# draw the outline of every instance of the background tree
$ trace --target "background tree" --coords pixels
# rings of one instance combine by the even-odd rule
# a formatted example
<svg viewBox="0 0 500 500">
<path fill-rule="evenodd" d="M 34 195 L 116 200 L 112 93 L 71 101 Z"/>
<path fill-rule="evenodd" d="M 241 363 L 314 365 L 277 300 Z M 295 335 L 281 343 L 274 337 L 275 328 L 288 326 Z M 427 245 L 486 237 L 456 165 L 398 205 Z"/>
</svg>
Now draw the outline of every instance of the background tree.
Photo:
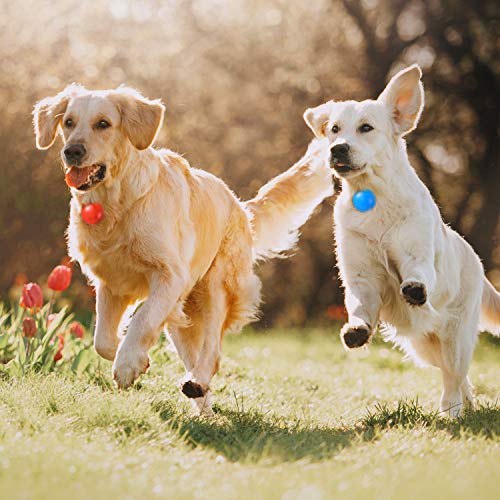
<svg viewBox="0 0 500 500">
<path fill-rule="evenodd" d="M 170 2 L 155 0 L 88 1 L 0 0 L 0 63 L 0 101 L 3 110 L 0 126 L 0 292 L 5 296 L 18 273 L 26 273 L 30 279 L 37 279 L 65 256 L 64 232 L 67 222 L 69 196 L 59 164 L 58 146 L 48 152 L 35 151 L 30 111 L 37 100 L 60 91 L 68 82 L 77 81 L 91 88 L 113 87 L 123 83 L 135 86 L 150 98 L 162 97 L 167 107 L 167 118 L 156 144 L 182 152 L 191 163 L 221 176 L 242 199 L 249 199 L 264 182 L 299 160 L 312 136 L 300 117 L 305 109 L 329 99 L 375 98 L 390 76 L 403 66 L 417 61 L 425 71 L 426 107 L 419 129 L 408 137 L 413 163 L 441 206 L 445 219 L 469 239 L 484 261 L 491 278 L 499 284 L 500 253 L 498 249 L 499 190 L 497 101 L 499 68 L 497 53 L 498 9 L 497 1 L 413 0 L 318 0 L 314 2 L 290 2 L 283 0 L 189 0 Z M 342 302 L 342 293 L 332 259 L 331 200 L 326 200 L 304 230 L 298 250 L 290 260 L 269 262 L 259 268 L 264 281 L 264 324 L 299 325 L 311 319 L 327 321 L 328 306 Z M 92 305 L 93 298 L 81 278 L 81 291 L 75 299 L 83 309 Z"/>
</svg>

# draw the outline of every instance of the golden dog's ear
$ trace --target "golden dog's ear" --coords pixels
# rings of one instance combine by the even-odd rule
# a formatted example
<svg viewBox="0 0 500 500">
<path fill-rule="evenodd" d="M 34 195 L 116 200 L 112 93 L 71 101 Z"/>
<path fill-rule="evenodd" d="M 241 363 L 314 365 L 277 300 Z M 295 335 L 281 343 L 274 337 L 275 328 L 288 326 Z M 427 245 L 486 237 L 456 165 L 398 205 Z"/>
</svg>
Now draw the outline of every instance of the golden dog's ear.
<svg viewBox="0 0 500 500">
<path fill-rule="evenodd" d="M 126 87 L 121 87 L 112 92 L 110 96 L 118 108 L 121 115 L 122 124 L 122 129 L 136 149 L 143 150 L 149 147 L 155 139 L 163 120 L 165 108 L 159 99 L 155 100 L 150 100 L 142 96 L 139 92 L 134 89 Z"/>
<path fill-rule="evenodd" d="M 327 125 L 333 102 L 332 100 L 315 107 L 307 109 L 304 113 L 303 117 L 306 123 L 314 133 L 316 137 L 320 138 L 326 136 L 326 125 Z"/>
<path fill-rule="evenodd" d="M 36 139 L 36 145 L 38 149 L 47 149 L 54 143 L 61 120 L 66 110 L 69 100 L 68 86 L 67 88 L 55 96 L 46 98 L 36 104 L 33 111 L 33 120 Z"/>
<path fill-rule="evenodd" d="M 415 129 L 421 114 L 424 104 L 424 95 L 423 86 L 421 80 L 422 72 L 419 66 L 415 64 L 395 74 L 377 100 L 389 107 L 397 135 L 403 135 Z"/>
</svg>

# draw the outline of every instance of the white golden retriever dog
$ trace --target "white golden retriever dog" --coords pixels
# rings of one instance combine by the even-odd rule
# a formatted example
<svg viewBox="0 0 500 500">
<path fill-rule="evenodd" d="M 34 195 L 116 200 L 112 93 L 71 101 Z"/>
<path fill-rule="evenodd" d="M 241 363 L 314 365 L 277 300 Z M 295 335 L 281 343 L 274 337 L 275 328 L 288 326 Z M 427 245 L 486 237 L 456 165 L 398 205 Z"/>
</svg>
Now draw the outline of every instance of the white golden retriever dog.
<svg viewBox="0 0 500 500">
<path fill-rule="evenodd" d="M 260 283 L 254 272 L 254 261 L 279 254 L 295 245 L 298 230 L 315 208 L 332 190 L 327 141 L 313 141 L 305 157 L 294 166 L 264 186 L 255 198 L 245 203 L 241 202 L 220 179 L 204 171 L 192 168 L 182 157 L 168 150 L 151 148 L 163 119 L 164 107 L 159 100 L 150 100 L 129 88 L 93 92 L 77 85 L 71 85 L 54 97 L 45 98 L 34 107 L 34 123 L 37 147 L 44 150 L 52 145 L 59 131 L 63 138 L 62 161 L 72 197 L 68 233 L 69 254 L 77 261 L 96 288 L 97 316 L 94 344 L 99 355 L 113 362 L 113 376 L 119 388 L 128 388 L 149 366 L 148 350 L 158 341 L 162 326 L 166 326 L 187 373 L 181 384 L 182 393 L 194 400 L 200 410 L 210 413 L 209 385 L 219 366 L 221 343 L 225 331 L 237 331 L 254 318 L 260 297 Z M 82 206 L 97 202 L 104 208 L 104 218 L 96 225 L 87 225 L 81 217 Z M 145 301 L 130 321 L 126 335 L 119 335 L 120 324 L 127 307 L 139 300 Z"/>
<path fill-rule="evenodd" d="M 498 336 L 500 323 L 500 295 L 486 278 L 480 260 L 468 243 L 442 221 L 439 211 L 430 194 L 409 163 L 404 136 L 416 127 L 424 102 L 420 67 L 413 65 L 394 76 L 377 100 L 336 102 L 330 101 L 305 112 L 304 118 L 317 137 L 328 137 L 331 150 L 330 160 L 336 176 L 341 179 L 342 189 L 334 208 L 336 247 L 340 273 L 344 286 L 348 321 L 341 333 L 345 348 L 357 348 L 369 342 L 379 320 L 388 324 L 387 337 L 400 346 L 414 359 L 441 368 L 444 387 L 440 408 L 455 417 L 460 414 L 463 404 L 473 405 L 472 387 L 467 376 L 479 330 L 484 327 Z M 376 205 L 371 211 L 361 212 L 353 207 L 352 197 L 358 190 L 371 189 L 376 196 Z"/>
</svg>

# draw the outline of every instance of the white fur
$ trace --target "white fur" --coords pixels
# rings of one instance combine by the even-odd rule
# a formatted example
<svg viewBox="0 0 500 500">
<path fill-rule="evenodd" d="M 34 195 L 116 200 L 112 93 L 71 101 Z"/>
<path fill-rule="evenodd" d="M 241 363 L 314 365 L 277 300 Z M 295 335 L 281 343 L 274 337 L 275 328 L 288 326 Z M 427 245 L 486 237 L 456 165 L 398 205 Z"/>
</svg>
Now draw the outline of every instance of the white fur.
<svg viewBox="0 0 500 500">
<path fill-rule="evenodd" d="M 439 211 L 427 188 L 419 179 L 409 162 L 403 135 L 415 128 L 423 107 L 423 91 L 420 67 L 411 66 L 394 77 L 377 101 L 330 102 L 306 111 L 304 118 L 318 137 L 327 136 L 332 144 L 347 143 L 351 149 L 351 164 L 356 169 L 344 174 L 335 172 L 342 180 L 342 192 L 336 202 L 334 211 L 336 246 L 340 273 L 345 289 L 345 300 L 349 318 L 342 331 L 343 338 L 356 328 L 362 328 L 370 337 L 380 320 L 390 324 L 386 336 L 402 348 L 417 361 L 436 366 L 442 370 L 444 388 L 440 408 L 453 416 L 459 415 L 464 402 L 473 405 L 472 387 L 467 376 L 479 329 L 481 309 L 484 325 L 497 334 L 500 323 L 500 295 L 486 278 L 480 260 L 468 243 L 442 221 Z M 378 199 L 374 209 L 363 213 L 356 210 L 352 202 L 353 193 L 363 189 L 371 189 Z M 407 284 L 422 284 L 426 291 L 427 299 L 423 305 L 410 305 L 401 292 Z M 375 129 L 362 134 L 360 126 L 367 123 Z M 336 134 L 331 131 L 335 124 L 339 129 Z"/>
</svg>

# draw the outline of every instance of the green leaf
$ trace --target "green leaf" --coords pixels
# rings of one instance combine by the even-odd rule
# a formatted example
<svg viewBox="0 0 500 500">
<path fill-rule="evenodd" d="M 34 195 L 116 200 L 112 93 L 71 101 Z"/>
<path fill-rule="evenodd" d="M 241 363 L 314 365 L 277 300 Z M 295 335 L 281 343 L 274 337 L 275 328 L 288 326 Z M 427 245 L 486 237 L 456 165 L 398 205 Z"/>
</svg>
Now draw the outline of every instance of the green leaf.
<svg viewBox="0 0 500 500">
<path fill-rule="evenodd" d="M 71 371 L 77 375 L 81 375 L 85 370 L 88 366 L 90 362 L 90 357 L 89 346 L 81 350 L 75 357 L 72 363 L 71 367 Z"/>
<path fill-rule="evenodd" d="M 9 376 L 13 377 L 17 376 L 18 377 L 22 376 L 24 372 L 22 367 L 19 361 L 16 356 L 16 358 L 10 361 L 5 365 L 4 366 L 4 370 Z"/>
<path fill-rule="evenodd" d="M 19 342 L 18 349 L 18 355 L 17 357 L 21 365 L 24 365 L 26 361 L 26 339 L 23 338 L 23 342 Z"/>
</svg>

